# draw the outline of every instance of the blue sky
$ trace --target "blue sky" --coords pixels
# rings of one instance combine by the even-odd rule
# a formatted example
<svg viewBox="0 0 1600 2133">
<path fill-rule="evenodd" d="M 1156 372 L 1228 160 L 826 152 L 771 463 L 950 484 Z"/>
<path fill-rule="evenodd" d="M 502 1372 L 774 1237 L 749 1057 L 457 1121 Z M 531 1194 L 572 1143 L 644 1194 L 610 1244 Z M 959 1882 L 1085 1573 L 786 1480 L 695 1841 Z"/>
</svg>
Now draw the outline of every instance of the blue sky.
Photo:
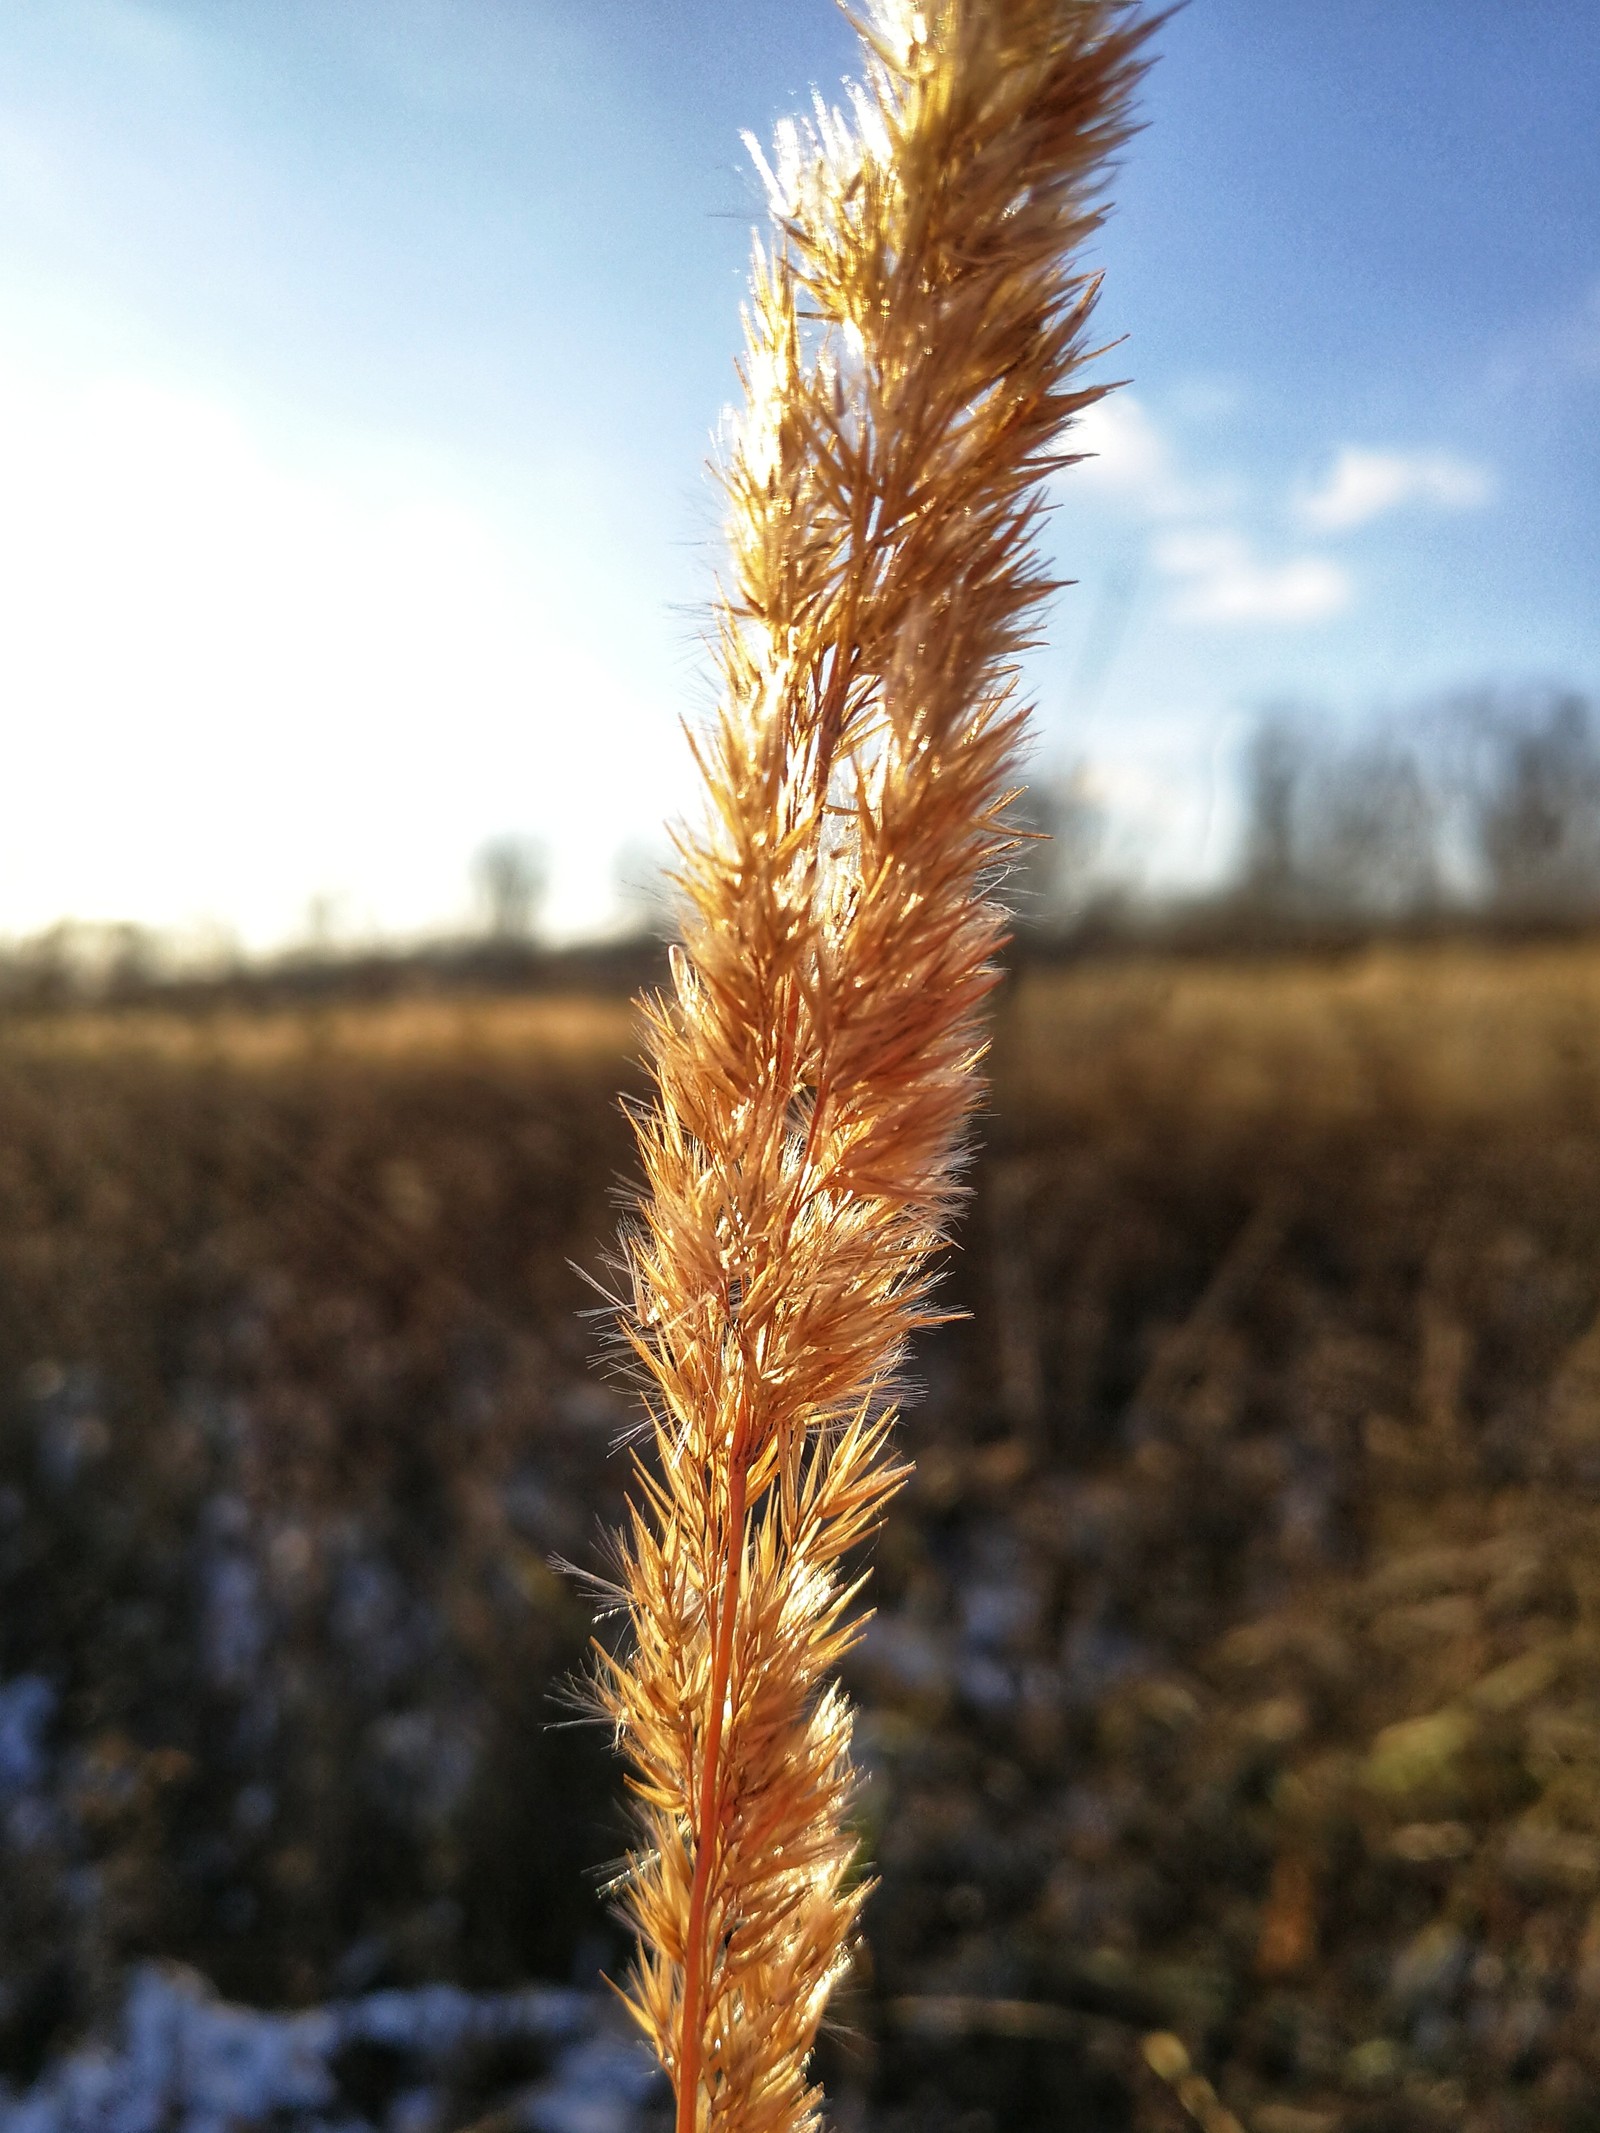
<svg viewBox="0 0 1600 2133">
<path fill-rule="evenodd" d="M 417 933 L 464 918 L 472 852 L 508 830 L 547 844 L 558 930 L 608 923 L 620 849 L 635 869 L 692 794 L 679 720 L 707 707 L 700 627 L 716 556 L 716 498 L 703 466 L 731 372 L 755 187 L 739 142 L 850 69 L 854 40 L 821 0 L 17 0 L 0 12 L 0 702 L 11 770 L 0 791 L 0 932 L 25 932 L 63 914 L 232 930 L 257 947 L 294 937 L 318 897 L 349 932 Z M 1166 28 L 1100 250 L 1107 374 L 1132 381 L 1085 426 L 1097 459 L 1062 478 L 1051 539 L 1068 591 L 1036 668 L 1042 768 L 1090 758 L 1127 861 L 1162 879 L 1222 865 L 1232 833 L 1231 768 L 1257 706 L 1291 697 L 1353 719 L 1479 681 L 1565 680 L 1600 691 L 1600 24 L 1590 0 L 1196 0 Z"/>
</svg>

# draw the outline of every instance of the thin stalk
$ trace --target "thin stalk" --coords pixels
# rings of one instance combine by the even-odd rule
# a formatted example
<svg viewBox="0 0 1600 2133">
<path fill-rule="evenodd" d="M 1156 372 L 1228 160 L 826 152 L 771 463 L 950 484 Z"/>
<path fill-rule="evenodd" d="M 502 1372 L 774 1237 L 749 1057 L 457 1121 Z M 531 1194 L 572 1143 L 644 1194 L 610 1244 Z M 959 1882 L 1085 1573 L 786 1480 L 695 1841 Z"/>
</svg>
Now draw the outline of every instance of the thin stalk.
<svg viewBox="0 0 1600 2133">
<path fill-rule="evenodd" d="M 681 2057 L 678 2068 L 675 2133 L 696 2133 L 700 2092 L 706 2008 L 706 1980 L 710 1955 L 705 1928 L 707 1904 L 716 1860 L 721 1818 L 722 1752 L 733 1641 L 743 1570 L 746 1469 L 743 1455 L 733 1454 L 728 1513 L 729 1541 L 716 1630 L 706 1745 L 701 1773 L 695 1834 L 695 1857 L 686 1940 Z"/>
</svg>

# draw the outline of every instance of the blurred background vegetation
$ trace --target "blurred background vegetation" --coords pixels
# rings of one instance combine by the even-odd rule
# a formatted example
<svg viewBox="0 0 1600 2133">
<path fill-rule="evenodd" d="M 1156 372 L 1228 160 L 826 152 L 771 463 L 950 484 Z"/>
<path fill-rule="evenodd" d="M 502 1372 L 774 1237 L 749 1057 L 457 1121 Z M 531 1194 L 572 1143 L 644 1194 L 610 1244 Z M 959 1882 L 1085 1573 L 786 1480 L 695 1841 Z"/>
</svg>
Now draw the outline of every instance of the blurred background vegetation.
<svg viewBox="0 0 1600 2133">
<path fill-rule="evenodd" d="M 877 1613 L 848 1672 L 862 1707 L 863 1841 L 879 1873 L 863 1960 L 825 2069 L 845 2122 L 897 2128 L 1226 2127 L 1590 2126 L 1600 2094 L 1600 980 L 1588 709 L 1555 695 L 1517 713 L 1486 701 L 1469 752 L 1327 750 L 1305 721 L 1263 721 L 1238 879 L 1206 903 L 1160 911 L 1094 897 L 1082 780 L 1029 802 L 1066 833 L 1025 850 L 1020 887 L 1036 902 L 999 999 L 993 1089 L 947 1295 L 967 1315 L 922 1343 L 905 1437 L 918 1471 L 873 1553 Z M 14 960 L 0 1043 L 0 2066 L 24 2086 L 86 2032 L 114 2033 L 130 1964 L 181 1961 L 238 2002 L 289 2008 L 447 1980 L 485 1992 L 537 1977 L 591 1987 L 625 1958 L 601 1886 L 626 1829 L 608 1744 L 563 1703 L 590 1636 L 592 1596 L 561 1564 L 601 1573 L 634 1414 L 593 1292 L 631 1158 L 617 1092 L 638 1087 L 629 993 L 658 970 L 655 939 L 555 954 L 527 935 L 537 861 L 486 858 L 482 934 L 420 955 L 293 954 L 261 968 L 164 984 L 133 961 Z M 368 2123 L 414 2092 L 400 2046 L 361 2090 Z M 474 2119 L 431 2090 L 440 2128 Z"/>
</svg>

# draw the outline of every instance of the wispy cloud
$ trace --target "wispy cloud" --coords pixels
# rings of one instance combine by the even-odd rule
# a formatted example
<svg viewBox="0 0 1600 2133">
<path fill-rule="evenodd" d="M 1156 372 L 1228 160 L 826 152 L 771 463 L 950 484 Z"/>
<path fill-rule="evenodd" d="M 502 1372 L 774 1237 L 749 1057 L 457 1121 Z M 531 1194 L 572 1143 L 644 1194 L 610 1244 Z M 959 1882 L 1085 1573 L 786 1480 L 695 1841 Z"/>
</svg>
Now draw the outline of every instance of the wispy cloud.
<svg viewBox="0 0 1600 2133">
<path fill-rule="evenodd" d="M 1594 279 L 1573 298 L 1568 295 L 1559 305 L 1545 306 L 1504 329 L 1488 356 L 1483 379 L 1492 395 L 1501 401 L 1560 398 L 1575 382 L 1581 390 L 1600 380 L 1600 279 Z"/>
<path fill-rule="evenodd" d="M 1071 449 L 1087 456 L 1072 474 L 1073 485 L 1097 492 L 1146 518 L 1162 519 L 1183 516 L 1205 506 L 1206 498 L 1180 470 L 1170 441 L 1142 401 L 1129 391 L 1118 390 L 1090 406 L 1079 418 L 1071 433 Z"/>
<path fill-rule="evenodd" d="M 1586 299 L 1575 314 L 1568 319 L 1557 335 L 1558 358 L 1568 370 L 1586 377 L 1600 377 L 1600 280 L 1590 288 Z"/>
<path fill-rule="evenodd" d="M 1228 528 L 1173 530 L 1155 543 L 1154 557 L 1157 567 L 1182 585 L 1173 611 L 1178 619 L 1202 623 L 1300 625 L 1324 620 L 1348 606 L 1352 592 L 1350 578 L 1340 565 L 1326 557 L 1308 554 L 1273 560 L 1260 557 L 1242 535 Z"/>
<path fill-rule="evenodd" d="M 1443 450 L 1401 451 L 1346 445 L 1340 450 L 1323 485 L 1301 498 L 1298 512 L 1306 526 L 1323 533 L 1346 533 L 1399 509 L 1416 506 L 1450 510 L 1473 509 L 1489 501 L 1493 482 L 1485 468 Z"/>
<path fill-rule="evenodd" d="M 1135 395 L 1119 391 L 1088 410 L 1073 433 L 1075 447 L 1094 456 L 1073 471 L 1073 482 L 1151 528 L 1150 559 L 1156 571 L 1175 582 L 1174 620 L 1207 625 L 1289 627 L 1316 623 L 1348 606 L 1352 596 L 1351 579 L 1336 561 L 1309 552 L 1273 557 L 1251 543 L 1235 521 L 1249 499 L 1247 485 L 1231 473 L 1195 478 L 1163 426 Z"/>
</svg>

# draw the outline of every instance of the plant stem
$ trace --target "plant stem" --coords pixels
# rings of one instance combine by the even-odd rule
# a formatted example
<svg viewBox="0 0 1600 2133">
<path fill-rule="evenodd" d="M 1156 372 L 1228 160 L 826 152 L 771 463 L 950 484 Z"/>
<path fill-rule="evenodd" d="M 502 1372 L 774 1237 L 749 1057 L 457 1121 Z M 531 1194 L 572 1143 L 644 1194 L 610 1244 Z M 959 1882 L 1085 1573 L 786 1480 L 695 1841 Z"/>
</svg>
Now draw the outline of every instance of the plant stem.
<svg viewBox="0 0 1600 2133">
<path fill-rule="evenodd" d="M 742 1583 L 747 1466 L 744 1454 L 736 1452 L 732 1458 L 728 1502 L 723 1541 L 723 1573 L 713 1654 L 707 1733 L 698 1792 L 694 1865 L 685 1953 L 680 2045 L 678 2059 L 675 2133 L 697 2133 L 707 2008 L 705 1991 L 712 1953 L 707 1944 L 706 1919 L 714 1866 L 721 1837 L 722 1754 L 734 1632 Z"/>
</svg>

